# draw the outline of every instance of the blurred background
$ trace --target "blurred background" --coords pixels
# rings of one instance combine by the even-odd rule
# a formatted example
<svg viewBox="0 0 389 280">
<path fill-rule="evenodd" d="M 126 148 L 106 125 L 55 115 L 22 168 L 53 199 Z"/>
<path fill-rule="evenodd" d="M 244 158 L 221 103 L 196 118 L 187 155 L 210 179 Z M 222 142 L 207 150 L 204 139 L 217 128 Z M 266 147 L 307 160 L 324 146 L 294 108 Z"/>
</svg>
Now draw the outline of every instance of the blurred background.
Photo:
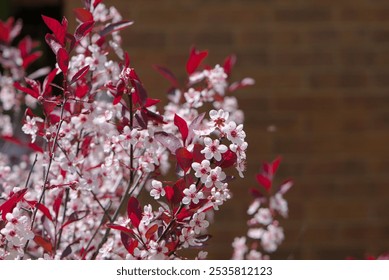
<svg viewBox="0 0 389 280">
<path fill-rule="evenodd" d="M 232 187 L 234 198 L 224 205 L 216 215 L 209 231 L 213 236 L 208 249 L 210 259 L 229 259 L 232 253 L 231 244 L 235 236 L 246 235 L 247 208 L 251 198 L 248 194 L 248 188 L 256 185 L 254 177 L 263 161 L 271 161 L 278 155 L 284 157 L 276 180 L 281 183 L 283 179 L 292 178 L 295 184 L 287 195 L 290 211 L 289 219 L 281 221 L 287 239 L 271 258 L 278 259 L 344 259 L 350 256 L 362 258 L 367 254 L 377 255 L 389 250 L 389 7 L 389 0 L 311 0 L 184 0 L 113 0 L 104 2 L 108 5 L 115 5 L 125 19 L 133 19 L 135 24 L 122 33 L 125 48 L 151 96 L 163 98 L 169 84 L 150 66 L 157 64 L 166 66 L 183 80 L 185 73 L 185 65 L 191 45 L 210 51 L 208 64 L 222 63 L 227 54 L 235 53 L 238 59 L 233 76 L 234 81 L 248 76 L 256 79 L 256 85 L 237 93 L 240 106 L 246 115 L 245 127 L 248 144 L 248 171 L 244 180 L 238 180 Z M 81 6 L 81 0 L 0 0 L 0 14 L 3 20 L 10 14 L 24 19 L 25 32 L 41 40 L 47 31 L 41 22 L 40 13 L 58 18 L 63 14 L 69 17 L 72 29 L 76 25 L 71 9 Z"/>
</svg>

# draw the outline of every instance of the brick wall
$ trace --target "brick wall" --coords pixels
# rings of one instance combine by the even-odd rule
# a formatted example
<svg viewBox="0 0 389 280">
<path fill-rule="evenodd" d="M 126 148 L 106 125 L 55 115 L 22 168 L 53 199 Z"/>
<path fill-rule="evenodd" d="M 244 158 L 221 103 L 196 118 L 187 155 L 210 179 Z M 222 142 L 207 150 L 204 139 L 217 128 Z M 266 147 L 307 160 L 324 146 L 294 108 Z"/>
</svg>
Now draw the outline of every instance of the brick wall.
<svg viewBox="0 0 389 280">
<path fill-rule="evenodd" d="M 210 63 L 217 63 L 233 51 L 239 59 L 234 74 L 235 80 L 249 75 L 258 82 L 254 87 L 239 93 L 240 106 L 245 110 L 249 149 L 249 166 L 246 180 L 233 185 L 234 198 L 216 216 L 216 222 L 210 230 L 214 237 L 208 249 L 212 258 L 229 258 L 231 254 L 230 244 L 234 237 L 245 233 L 246 207 L 249 200 L 247 189 L 255 183 L 253 177 L 262 160 L 272 160 L 279 153 L 285 158 L 278 177 L 290 176 L 295 180 L 295 186 L 288 196 L 290 204 L 290 218 L 284 221 L 286 240 L 273 258 L 318 259 L 343 259 L 350 255 L 361 257 L 366 253 L 376 254 L 389 249 L 389 144 L 389 2 L 380 0 L 295 1 L 279 0 L 189 0 L 184 1 L 118 0 L 105 2 L 115 4 L 124 17 L 135 20 L 136 24 L 124 33 L 124 44 L 151 94 L 162 97 L 168 83 L 150 68 L 152 64 L 166 65 L 182 77 L 189 48 L 194 43 L 199 49 L 210 49 Z M 66 0 L 64 4 L 68 15 L 79 0 Z M 274 133 L 267 132 L 271 124 L 278 128 Z"/>
</svg>

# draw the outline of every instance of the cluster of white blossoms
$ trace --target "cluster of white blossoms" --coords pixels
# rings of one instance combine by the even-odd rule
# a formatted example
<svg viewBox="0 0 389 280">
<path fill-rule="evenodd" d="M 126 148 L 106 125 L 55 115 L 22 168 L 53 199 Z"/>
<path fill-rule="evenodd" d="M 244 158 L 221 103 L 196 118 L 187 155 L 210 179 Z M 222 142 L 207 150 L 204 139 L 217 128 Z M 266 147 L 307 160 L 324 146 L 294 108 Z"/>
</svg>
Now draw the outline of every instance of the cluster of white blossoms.
<svg viewBox="0 0 389 280">
<path fill-rule="evenodd" d="M 229 183 L 237 174 L 242 178 L 246 165 L 246 134 L 243 127 L 243 114 L 238 108 L 236 98 L 229 96 L 234 90 L 229 85 L 229 75 L 232 65 L 201 69 L 197 50 L 192 50 L 187 66 L 188 84 L 181 87 L 177 81 L 172 81 L 175 89 L 169 93 L 170 102 L 162 110 L 158 100 L 149 98 L 143 84 L 130 64 L 129 56 L 121 49 L 120 30 L 132 23 L 123 20 L 115 8 L 109 8 L 99 1 L 85 1 L 85 7 L 75 10 L 79 24 L 73 36 L 67 30 L 68 24 L 65 18 L 60 22 L 47 17 L 42 17 L 53 34 L 46 35 L 46 40 L 57 57 L 56 68 L 49 73 L 42 84 L 32 79 L 18 79 L 14 91 L 21 96 L 25 92 L 37 105 L 35 111 L 29 105 L 20 128 L 29 142 L 10 139 L 35 151 L 13 161 L 1 150 L 0 159 L 0 258 L 87 259 L 182 259 L 181 250 L 189 248 L 204 248 L 208 239 L 209 216 L 231 198 Z M 15 106 L 6 86 L 2 86 L 2 111 Z M 136 197 L 145 192 L 152 201 L 142 206 Z M 176 178 L 165 177 L 171 165 L 175 167 Z M 1 129 L 2 134 L 11 129 L 8 119 Z M 282 208 L 282 202 L 278 199 L 272 202 L 275 208 Z M 56 76 L 64 77 L 61 85 L 54 85 Z M 197 259 L 205 258 L 206 252 L 200 251 Z M 120 64 L 114 60 L 112 52 L 119 58 Z M 205 104 L 210 105 L 210 112 L 203 109 Z M 0 111 L 0 120 L 7 119 Z M 171 80 L 173 75 L 163 70 Z M 206 52 L 200 52 L 204 58 Z"/>
<path fill-rule="evenodd" d="M 284 197 L 285 193 L 292 187 L 292 181 L 289 180 L 284 182 L 275 193 L 271 193 L 272 187 L 272 180 L 280 162 L 280 158 L 271 163 L 265 163 L 262 173 L 256 175 L 261 178 L 257 181 L 267 190 L 267 194 L 258 196 L 258 192 L 252 192 L 257 194 L 248 209 L 247 214 L 251 216 L 248 222 L 248 228 L 247 237 L 237 237 L 232 244 L 234 251 L 232 259 L 268 259 L 267 253 L 272 253 L 276 251 L 284 239 L 284 232 L 277 217 L 287 218 L 288 214 L 288 204 Z M 251 246 L 245 244 L 250 240 Z"/>
</svg>

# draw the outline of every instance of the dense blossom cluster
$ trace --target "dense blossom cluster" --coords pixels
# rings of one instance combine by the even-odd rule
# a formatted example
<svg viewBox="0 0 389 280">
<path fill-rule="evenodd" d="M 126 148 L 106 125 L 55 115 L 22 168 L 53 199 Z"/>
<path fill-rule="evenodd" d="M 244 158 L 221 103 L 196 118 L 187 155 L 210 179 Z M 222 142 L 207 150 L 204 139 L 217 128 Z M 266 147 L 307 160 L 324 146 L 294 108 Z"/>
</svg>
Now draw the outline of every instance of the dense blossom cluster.
<svg viewBox="0 0 389 280">
<path fill-rule="evenodd" d="M 104 6 L 101 0 L 86 0 L 83 8 L 74 9 L 79 25 L 73 34 L 69 33 L 67 19 L 63 18 L 61 22 L 49 17 L 41 16 L 51 32 L 44 38 L 56 57 L 57 63 L 53 70 L 41 69 L 29 76 L 25 75 L 28 65 L 40 55 L 31 39 L 26 38 L 15 48 L 11 44 L 22 26 L 10 20 L 0 24 L 3 31 L 0 38 L 1 56 L 0 129 L 3 143 L 13 143 L 32 151 L 13 160 L 3 148 L 0 155 L 0 259 L 42 258 L 47 259 L 167 259 L 182 258 L 181 250 L 187 248 L 202 248 L 207 240 L 208 213 L 215 211 L 231 197 L 228 185 L 235 175 L 243 176 L 245 170 L 247 142 L 243 124 L 243 113 L 238 108 L 237 99 L 229 94 L 254 82 L 249 78 L 230 84 L 229 79 L 235 60 L 233 56 L 227 58 L 222 66 L 200 68 L 208 52 L 192 49 L 186 67 L 188 78 L 187 85 L 181 85 L 172 72 L 161 66 L 154 67 L 171 83 L 168 104 L 162 109 L 157 99 L 149 98 L 142 82 L 131 65 L 128 54 L 122 50 L 119 31 L 133 23 L 122 19 L 116 8 Z M 284 212 L 282 197 L 274 198 L 271 209 Z M 19 118 L 11 112 L 25 113 L 20 127 L 12 127 L 11 122 Z M 164 175 L 172 168 L 178 179 L 169 182 Z M 142 206 L 138 197 L 143 192 L 148 194 L 149 203 Z M 210 104 L 208 113 L 201 108 L 205 104 Z M 198 258 L 203 259 L 207 252 L 200 251 Z M 267 226 L 270 234 L 270 226 L 277 227 L 275 221 Z M 266 213 L 260 213 L 258 219 L 266 218 Z"/>
<path fill-rule="evenodd" d="M 256 177 L 259 184 L 265 192 L 253 187 L 250 191 L 254 198 L 247 211 L 251 218 L 248 221 L 248 228 L 247 236 L 235 238 L 232 245 L 234 249 L 233 259 L 267 259 L 270 257 L 265 253 L 273 253 L 284 240 L 284 235 L 283 228 L 279 225 L 278 216 L 285 218 L 288 216 L 288 205 L 283 196 L 292 186 L 292 181 L 288 180 L 281 184 L 281 185 L 274 193 L 273 186 L 273 179 L 280 163 L 280 157 L 271 163 L 265 163 L 260 173 Z M 247 243 L 248 239 L 251 241 L 248 247 Z"/>
</svg>

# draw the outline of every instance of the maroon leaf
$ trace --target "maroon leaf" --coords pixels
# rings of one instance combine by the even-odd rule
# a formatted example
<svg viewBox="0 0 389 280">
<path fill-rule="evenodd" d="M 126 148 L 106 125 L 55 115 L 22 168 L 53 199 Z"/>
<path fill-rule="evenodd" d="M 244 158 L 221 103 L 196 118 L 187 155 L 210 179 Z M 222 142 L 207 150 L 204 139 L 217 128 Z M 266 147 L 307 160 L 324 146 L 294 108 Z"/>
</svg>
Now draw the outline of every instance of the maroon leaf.
<svg viewBox="0 0 389 280">
<path fill-rule="evenodd" d="M 62 46 L 64 46 L 65 42 L 66 30 L 61 24 L 60 22 L 53 18 L 42 15 L 42 18 L 45 23 L 47 26 L 53 33 L 57 40 L 61 45 Z"/>
<path fill-rule="evenodd" d="M 189 129 L 187 141 L 186 145 L 190 144 L 192 141 L 195 135 L 194 130 L 198 130 L 204 118 L 205 114 L 205 112 L 199 115 L 193 120 L 189 126 Z"/>
<path fill-rule="evenodd" d="M 140 80 L 131 79 L 131 83 L 135 90 L 135 93 L 134 93 L 137 97 L 139 101 L 134 103 L 138 103 L 143 106 L 146 104 L 147 98 L 147 93 L 143 86 L 139 81 Z M 133 72 L 135 71 L 130 71 Z"/>
<path fill-rule="evenodd" d="M 175 114 L 174 119 L 174 123 L 178 128 L 182 136 L 183 142 L 184 144 L 188 136 L 188 126 L 185 120 L 180 117 L 179 115 Z"/>
<path fill-rule="evenodd" d="M 93 7 L 96 8 L 98 4 L 99 4 L 104 0 L 94 0 L 93 3 Z"/>
<path fill-rule="evenodd" d="M 256 84 L 255 83 L 255 81 L 251 78 L 244 78 L 244 79 L 238 82 L 235 82 L 230 85 L 229 90 L 231 92 L 235 91 L 242 88 Z"/>
<path fill-rule="evenodd" d="M 186 66 L 186 70 L 189 75 L 196 71 L 196 70 L 204 59 L 207 57 L 208 53 L 208 51 L 207 50 L 203 51 L 200 51 L 196 49 L 193 47 L 190 52 L 190 56 L 187 62 Z"/>
<path fill-rule="evenodd" d="M 89 213 L 89 211 L 85 210 L 81 210 L 83 211 L 76 211 L 71 214 L 66 222 L 63 224 L 61 228 L 63 229 L 64 228 L 68 225 L 75 222 L 80 220 L 87 216 Z M 85 215 L 80 215 L 80 214 L 84 214 Z"/>
<path fill-rule="evenodd" d="M 187 150 L 187 149 L 183 147 L 176 149 L 176 156 L 178 165 L 183 169 L 185 173 L 191 168 L 191 165 L 193 161 L 193 157 L 192 153 Z"/>
<path fill-rule="evenodd" d="M 71 243 L 73 244 L 69 244 L 63 251 L 60 258 L 61 260 L 65 258 L 71 254 L 72 252 L 71 246 L 75 243 Z"/>
<path fill-rule="evenodd" d="M 227 168 L 232 166 L 236 163 L 237 159 L 237 157 L 235 153 L 230 150 L 227 150 L 226 152 L 222 154 L 222 158 L 220 162 L 217 163 L 217 165 L 223 168 Z"/>
<path fill-rule="evenodd" d="M 91 144 L 93 137 L 91 136 L 86 136 L 82 142 L 81 148 L 81 152 L 84 157 L 86 157 L 89 153 L 89 149 L 90 151 Z"/>
<path fill-rule="evenodd" d="M 44 151 L 41 147 L 34 143 L 28 143 L 28 147 L 34 151 L 36 152 L 43 153 Z"/>
<path fill-rule="evenodd" d="M 59 68 L 61 69 L 65 76 L 67 73 L 69 62 L 69 56 L 67 52 L 64 48 L 60 48 L 57 53 L 57 55 L 56 57 Z"/>
<path fill-rule="evenodd" d="M 113 23 L 107 26 L 102 30 L 99 33 L 99 35 L 103 37 L 113 32 L 119 31 L 127 27 L 132 25 L 135 22 L 127 20 L 123 20 L 115 23 Z"/>
<path fill-rule="evenodd" d="M 95 22 L 92 20 L 93 21 L 88 21 L 83 23 L 78 26 L 75 32 L 74 36 L 77 42 L 78 41 L 79 41 L 84 37 L 91 31 L 93 27 Z"/>
<path fill-rule="evenodd" d="M 250 187 L 249 192 L 254 198 L 262 198 L 263 196 L 263 194 L 256 188 L 251 188 Z"/>
<path fill-rule="evenodd" d="M 6 220 L 6 214 L 11 213 L 18 202 L 22 200 L 27 191 L 27 189 L 22 189 L 17 192 L 12 194 L 10 198 L 1 205 L 0 206 L 0 210 L 2 214 L 2 219 L 5 220 Z"/>
<path fill-rule="evenodd" d="M 148 107 L 150 107 L 159 103 L 161 100 L 157 99 L 147 98 L 146 103 L 144 106 L 147 108 Z"/>
<path fill-rule="evenodd" d="M 80 79 L 82 79 L 88 72 L 90 68 L 90 66 L 88 65 L 82 68 L 75 74 L 74 75 L 71 80 L 70 83 L 71 84 L 72 84 Z"/>
<path fill-rule="evenodd" d="M 235 55 L 231 55 L 229 56 L 225 59 L 223 67 L 225 72 L 228 76 L 230 76 L 232 69 L 236 62 L 236 57 Z"/>
<path fill-rule="evenodd" d="M 44 80 L 42 88 L 43 88 L 43 93 L 41 94 L 45 97 L 48 96 L 51 91 L 51 84 L 57 74 L 58 70 L 58 69 L 55 68 L 48 74 Z"/>
<path fill-rule="evenodd" d="M 62 47 L 61 45 L 55 37 L 54 35 L 50 34 L 46 34 L 45 39 L 46 42 L 50 47 L 55 55 L 57 54 L 58 50 Z"/>
<path fill-rule="evenodd" d="M 261 174 L 257 174 L 256 177 L 257 182 L 261 185 L 268 191 L 271 189 L 272 184 L 271 180 L 267 177 Z"/>
<path fill-rule="evenodd" d="M 77 8 L 73 9 L 73 11 L 75 14 L 76 18 L 82 22 L 84 22 L 93 21 L 93 17 L 92 13 L 87 10 L 83 8 Z"/>
<path fill-rule="evenodd" d="M 25 70 L 31 63 L 32 63 L 42 56 L 42 52 L 41 51 L 37 51 L 23 58 L 23 65 L 22 65 Z"/>
<path fill-rule="evenodd" d="M 51 214 L 49 210 L 46 206 L 42 204 L 37 202 L 38 201 L 27 201 L 26 199 L 26 201 L 32 208 L 36 208 L 40 211 L 51 221 L 53 221 L 52 215 Z"/>
<path fill-rule="evenodd" d="M 138 200 L 134 197 L 130 197 L 130 198 L 128 202 L 127 210 L 128 218 L 131 220 L 132 224 L 133 225 L 138 228 L 141 220 L 142 218 L 142 211 L 141 206 Z"/>
<path fill-rule="evenodd" d="M 165 186 L 164 188 L 166 195 L 167 196 L 165 196 L 168 201 L 168 202 L 172 203 L 173 202 L 174 194 L 174 188 L 170 186 Z"/>
<path fill-rule="evenodd" d="M 201 153 L 201 152 L 204 148 L 204 146 L 200 144 L 196 143 L 193 148 L 193 161 L 199 163 L 201 163 L 205 158 L 205 154 Z"/>
<path fill-rule="evenodd" d="M 44 100 L 42 104 L 43 106 L 44 111 L 46 116 L 49 116 L 59 103 L 57 102 L 59 101 L 56 101 Z"/>
<path fill-rule="evenodd" d="M 132 238 L 127 234 L 126 234 L 123 232 L 121 232 L 121 240 L 124 246 L 128 252 L 129 252 L 132 256 L 136 247 L 137 249 L 138 245 L 138 241 L 136 239 Z"/>
<path fill-rule="evenodd" d="M 173 73 L 168 69 L 164 67 L 157 65 L 153 65 L 153 68 L 156 70 L 164 77 L 169 81 L 174 88 L 179 88 L 179 84 L 177 79 Z"/>
<path fill-rule="evenodd" d="M 159 142 L 173 154 L 175 154 L 176 150 L 181 147 L 182 147 L 181 141 L 175 136 L 172 134 L 161 131 L 162 132 L 156 132 L 154 135 L 155 139 Z"/>
<path fill-rule="evenodd" d="M 149 228 L 145 234 L 145 236 L 147 239 L 148 240 L 152 239 L 151 238 L 155 233 L 158 229 L 158 225 L 156 224 L 155 224 Z"/>
<path fill-rule="evenodd" d="M 88 85 L 84 84 L 82 85 L 78 85 L 75 91 L 76 98 L 77 97 L 81 99 L 86 96 L 89 91 L 89 89 Z"/>
<path fill-rule="evenodd" d="M 37 92 L 32 89 L 25 87 L 21 86 L 19 82 L 14 82 L 14 87 L 19 90 L 27 94 L 28 94 L 36 99 L 38 99 L 39 95 L 39 92 Z"/>
<path fill-rule="evenodd" d="M 56 197 L 54 200 L 53 206 L 53 210 L 56 215 L 57 218 L 59 211 L 59 210 L 62 203 L 62 202 L 64 191 L 61 191 Z"/>
<path fill-rule="evenodd" d="M 51 242 L 47 239 L 39 235 L 35 235 L 34 238 L 35 243 L 36 243 L 43 248 L 45 252 L 49 253 L 50 255 L 53 254 L 53 246 Z"/>
<path fill-rule="evenodd" d="M 107 224 L 106 226 L 109 228 L 121 231 L 128 234 L 132 234 L 134 233 L 133 230 L 130 229 L 121 225 L 113 224 Z"/>
<path fill-rule="evenodd" d="M 271 164 L 271 169 L 272 169 L 270 174 L 272 175 L 276 174 L 277 171 L 281 162 L 281 158 L 282 159 L 280 156 L 276 158 Z"/>
</svg>

